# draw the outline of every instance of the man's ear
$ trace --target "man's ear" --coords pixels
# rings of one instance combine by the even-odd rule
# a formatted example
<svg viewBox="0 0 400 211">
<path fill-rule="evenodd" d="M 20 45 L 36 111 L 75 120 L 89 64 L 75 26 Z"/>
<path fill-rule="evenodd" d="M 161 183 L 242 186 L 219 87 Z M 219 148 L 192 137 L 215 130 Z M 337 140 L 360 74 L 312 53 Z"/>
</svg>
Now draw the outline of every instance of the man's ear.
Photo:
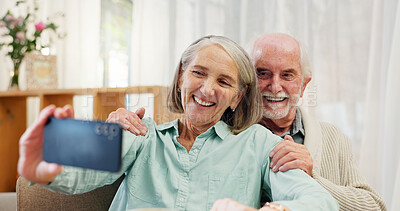
<svg viewBox="0 0 400 211">
<path fill-rule="evenodd" d="M 310 81 L 311 81 L 311 78 L 308 78 L 304 79 L 304 81 L 301 90 L 302 88 L 300 97 L 304 97 L 303 96 L 305 89 Z"/>
<path fill-rule="evenodd" d="M 240 91 L 239 92 L 235 98 L 234 102 L 231 104 L 230 108 L 232 109 L 236 109 L 239 103 L 240 103 L 244 96 L 247 92 L 248 86 L 246 85 L 247 86 Z"/>
</svg>

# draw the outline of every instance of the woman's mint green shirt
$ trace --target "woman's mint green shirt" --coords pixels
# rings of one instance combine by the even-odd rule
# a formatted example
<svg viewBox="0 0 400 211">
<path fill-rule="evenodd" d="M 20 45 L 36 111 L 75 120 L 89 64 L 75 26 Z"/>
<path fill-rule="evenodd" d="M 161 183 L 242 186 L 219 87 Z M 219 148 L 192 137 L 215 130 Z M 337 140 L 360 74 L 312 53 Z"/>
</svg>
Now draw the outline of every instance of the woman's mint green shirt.
<svg viewBox="0 0 400 211">
<path fill-rule="evenodd" d="M 209 210 L 217 199 L 230 198 L 241 203 L 252 207 L 259 208 L 260 198 L 260 192 L 265 191 L 273 201 L 283 204 L 293 210 L 338 210 L 337 203 L 328 192 L 304 172 L 298 169 L 275 173 L 269 168 L 269 152 L 282 140 L 260 125 L 254 125 L 239 134 L 234 135 L 225 123 L 221 121 L 197 137 L 189 153 L 176 139 L 178 132 L 178 120 L 157 126 L 153 120 L 149 119 L 142 120 L 148 128 L 147 136 L 136 136 L 124 130 L 123 145 L 122 170 L 118 173 L 113 173 L 76 168 L 66 167 L 47 188 L 59 192 L 70 194 L 86 192 L 101 186 L 112 183 L 126 172 L 126 176 L 117 193 L 109 210 L 123 210 L 137 208 L 148 208 L 152 207 L 171 208 L 178 210 Z"/>
</svg>

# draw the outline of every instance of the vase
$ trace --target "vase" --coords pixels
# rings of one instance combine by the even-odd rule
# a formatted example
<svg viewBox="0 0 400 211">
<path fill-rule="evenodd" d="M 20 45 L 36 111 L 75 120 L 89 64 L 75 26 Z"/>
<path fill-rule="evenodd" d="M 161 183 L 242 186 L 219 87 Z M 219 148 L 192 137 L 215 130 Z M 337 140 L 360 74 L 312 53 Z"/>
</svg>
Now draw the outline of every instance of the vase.
<svg viewBox="0 0 400 211">
<path fill-rule="evenodd" d="M 9 85 L 8 90 L 19 90 L 19 69 L 14 69 L 14 70 L 10 72 L 10 81 Z"/>
</svg>

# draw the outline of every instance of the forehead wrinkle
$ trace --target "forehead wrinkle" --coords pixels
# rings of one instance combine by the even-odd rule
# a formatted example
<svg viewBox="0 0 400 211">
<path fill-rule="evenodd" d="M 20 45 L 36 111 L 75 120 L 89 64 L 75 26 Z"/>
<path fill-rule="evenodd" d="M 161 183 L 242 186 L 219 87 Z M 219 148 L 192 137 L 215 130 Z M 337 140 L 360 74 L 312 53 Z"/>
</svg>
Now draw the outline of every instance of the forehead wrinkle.
<svg viewBox="0 0 400 211">
<path fill-rule="evenodd" d="M 223 73 L 222 74 L 221 72 L 220 77 L 225 78 L 230 81 L 235 81 L 235 78 L 234 80 L 233 76 Z M 197 68 L 202 70 L 205 71 L 209 71 L 209 69 L 208 68 L 201 65 L 194 65 L 193 68 Z M 228 73 L 232 73 L 230 70 Z"/>
<path fill-rule="evenodd" d="M 285 70 L 292 69 L 296 70 L 300 70 L 301 66 L 301 61 L 299 51 L 296 51 L 296 48 L 289 48 L 281 47 L 283 48 L 276 47 L 278 46 L 274 44 L 272 48 L 268 48 L 262 53 L 264 54 L 259 56 L 259 57 L 260 58 L 255 61 L 256 68 L 263 68 L 270 69 L 265 67 L 267 66 L 274 67 L 277 65 L 285 68 L 282 69 Z"/>
<path fill-rule="evenodd" d="M 219 70 L 223 70 L 222 72 L 220 71 L 217 72 L 224 77 L 232 79 L 230 80 L 235 80 L 235 78 L 239 79 L 239 71 L 232 57 L 227 53 L 225 49 L 224 49 L 218 45 L 211 45 L 203 48 L 199 51 L 194 61 L 193 60 L 194 64 L 193 67 L 200 67 L 200 68 L 209 70 L 210 68 L 208 67 L 215 65 Z M 211 54 L 209 49 L 206 48 L 214 48 L 212 47 L 219 49 L 217 50 L 213 50 L 212 49 Z M 217 51 L 221 51 L 224 53 L 217 53 Z M 207 51 L 209 52 L 204 52 Z"/>
<path fill-rule="evenodd" d="M 204 70 L 208 70 L 208 68 L 201 65 L 197 65 L 197 64 L 192 67 Z"/>
</svg>

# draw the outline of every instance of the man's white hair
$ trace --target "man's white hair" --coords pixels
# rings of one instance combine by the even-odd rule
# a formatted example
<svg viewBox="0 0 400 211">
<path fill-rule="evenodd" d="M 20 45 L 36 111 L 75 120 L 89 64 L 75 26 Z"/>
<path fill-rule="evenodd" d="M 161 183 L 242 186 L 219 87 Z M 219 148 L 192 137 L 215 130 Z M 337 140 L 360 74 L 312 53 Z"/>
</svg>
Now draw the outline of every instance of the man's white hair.
<svg viewBox="0 0 400 211">
<path fill-rule="evenodd" d="M 289 36 L 294 40 L 296 41 L 299 46 L 300 54 L 300 64 L 303 77 L 303 80 L 307 79 L 312 77 L 312 72 L 309 57 L 305 46 L 298 40 L 292 36 L 286 33 L 271 33 L 274 34 L 283 34 Z M 252 59 L 255 66 L 255 62 L 261 58 L 265 53 L 263 51 L 265 50 L 262 48 L 258 48 L 256 51 L 255 46 L 255 42 L 267 35 L 265 35 L 260 37 L 254 42 L 253 43 L 253 48 L 251 52 Z"/>
<path fill-rule="evenodd" d="M 299 46 L 300 52 L 301 68 L 303 76 L 303 79 L 307 79 L 312 77 L 312 71 L 310 63 L 310 61 L 306 48 L 301 42 L 294 38 L 292 38 L 296 40 Z"/>
</svg>

